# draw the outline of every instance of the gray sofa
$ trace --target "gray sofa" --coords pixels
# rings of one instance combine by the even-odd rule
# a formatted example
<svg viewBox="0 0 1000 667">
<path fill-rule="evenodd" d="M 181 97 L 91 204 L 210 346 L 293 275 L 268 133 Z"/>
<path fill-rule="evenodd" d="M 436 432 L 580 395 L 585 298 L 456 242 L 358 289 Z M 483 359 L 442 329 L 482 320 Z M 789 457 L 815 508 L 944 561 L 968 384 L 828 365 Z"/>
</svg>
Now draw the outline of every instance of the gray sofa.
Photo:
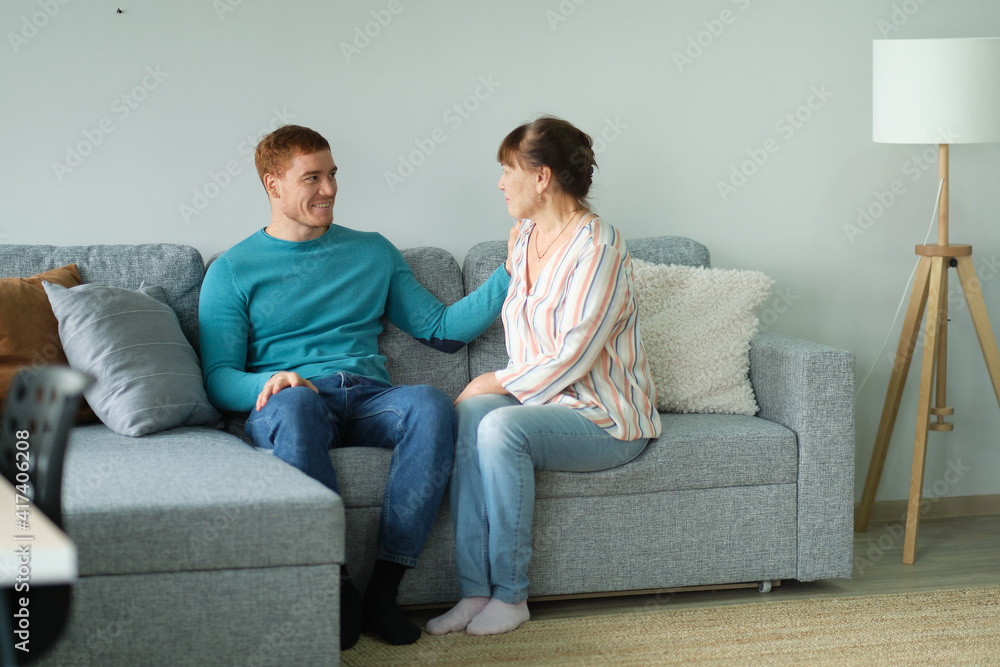
<svg viewBox="0 0 1000 667">
<path fill-rule="evenodd" d="M 242 442 L 237 418 L 225 429 L 188 426 L 134 439 L 116 435 L 100 424 L 78 426 L 72 431 L 64 473 L 64 523 L 79 549 L 79 576 L 67 631 L 42 665 L 326 665 L 339 663 L 339 565 L 346 558 L 361 590 L 374 559 L 375 535 L 391 453 L 373 448 L 345 448 L 331 452 L 342 484 L 342 499 L 296 470 Z M 849 577 L 851 573 L 854 433 L 853 354 L 821 345 L 761 333 L 751 344 L 751 379 L 761 411 L 756 417 L 688 414 L 663 414 L 663 433 L 642 455 L 618 469 L 596 473 L 538 472 L 530 593 L 533 598 L 752 582 Z M 163 286 L 189 340 L 197 347 L 197 297 L 205 263 L 193 247 L 159 245 L 66 247 L 0 245 L 0 277 L 24 276 L 76 262 L 84 281 L 136 288 L 143 282 Z M 496 322 L 483 336 L 455 354 L 436 353 L 388 324 L 380 342 L 394 383 L 434 383 L 453 397 L 477 374 L 506 365 L 501 327 Z M 480 285 L 504 258 L 507 244 L 497 241 L 474 246 L 461 269 L 451 255 L 435 247 L 403 251 L 419 279 L 447 303 Z M 447 603 L 458 599 L 450 518 L 446 499 L 417 568 L 405 576 L 398 601 L 404 605 Z M 629 241 L 632 256 L 657 263 L 709 265 L 708 249 L 686 238 L 661 237 Z M 417 492 L 448 480 L 429 477 Z"/>
</svg>

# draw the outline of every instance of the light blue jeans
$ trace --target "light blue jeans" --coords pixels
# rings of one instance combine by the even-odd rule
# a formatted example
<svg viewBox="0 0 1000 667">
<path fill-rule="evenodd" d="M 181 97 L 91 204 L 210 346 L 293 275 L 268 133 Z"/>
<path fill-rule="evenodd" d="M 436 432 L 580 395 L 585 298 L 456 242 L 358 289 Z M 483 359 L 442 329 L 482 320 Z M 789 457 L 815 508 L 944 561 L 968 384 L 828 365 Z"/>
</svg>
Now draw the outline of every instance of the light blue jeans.
<svg viewBox="0 0 1000 667">
<path fill-rule="evenodd" d="M 457 406 L 458 428 L 454 467 L 449 494 L 456 539 L 456 561 L 462 597 L 485 596 L 514 604 L 527 599 L 529 582 L 527 574 L 532 548 L 530 531 L 535 497 L 534 469 L 581 472 L 604 470 L 625 464 L 643 451 L 648 440 L 621 441 L 569 407 L 557 405 L 525 406 L 509 395 L 481 395 L 463 401 Z"/>
</svg>

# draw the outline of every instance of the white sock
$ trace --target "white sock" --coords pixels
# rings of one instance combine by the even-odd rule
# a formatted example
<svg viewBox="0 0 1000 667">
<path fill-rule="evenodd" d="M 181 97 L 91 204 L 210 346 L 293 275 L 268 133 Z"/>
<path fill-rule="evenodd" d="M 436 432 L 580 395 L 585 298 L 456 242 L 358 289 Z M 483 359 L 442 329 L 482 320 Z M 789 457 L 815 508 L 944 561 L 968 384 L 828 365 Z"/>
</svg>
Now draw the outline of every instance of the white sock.
<svg viewBox="0 0 1000 667">
<path fill-rule="evenodd" d="M 466 630 L 469 635 L 490 635 L 506 633 L 515 629 L 522 623 L 528 620 L 530 616 L 526 601 L 515 604 L 506 603 L 494 598 L 469 622 Z"/>
<path fill-rule="evenodd" d="M 486 596 L 470 596 L 462 599 L 447 613 L 429 620 L 425 628 L 428 634 L 441 635 L 453 632 L 459 632 L 465 630 L 472 618 L 476 616 L 487 604 L 491 599 Z"/>
</svg>

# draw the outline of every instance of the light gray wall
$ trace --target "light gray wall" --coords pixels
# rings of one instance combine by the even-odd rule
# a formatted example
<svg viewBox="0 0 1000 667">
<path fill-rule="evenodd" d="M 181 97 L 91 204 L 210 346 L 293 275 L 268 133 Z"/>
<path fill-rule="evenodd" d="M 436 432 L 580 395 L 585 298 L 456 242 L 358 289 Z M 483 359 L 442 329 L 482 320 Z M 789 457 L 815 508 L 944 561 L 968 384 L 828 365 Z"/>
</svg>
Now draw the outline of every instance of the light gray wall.
<svg viewBox="0 0 1000 667">
<path fill-rule="evenodd" d="M 630 236 L 685 234 L 709 245 L 716 267 L 763 269 L 777 281 L 775 295 L 760 312 L 767 329 L 851 349 L 857 354 L 859 383 L 873 363 L 876 370 L 857 398 L 857 494 L 865 476 L 900 326 L 897 322 L 887 353 L 877 358 L 931 217 L 936 185 L 936 155 L 926 147 L 871 142 L 871 39 L 1000 35 L 1000 6 L 993 0 L 744 0 L 611 2 L 604 0 L 282 2 L 263 0 L 5 0 L 0 7 L 2 174 L 6 198 L 0 226 L 0 242 L 72 244 L 165 241 L 192 244 L 208 257 L 266 224 L 270 210 L 249 156 L 259 134 L 285 120 L 314 127 L 330 140 L 340 169 L 336 221 L 347 226 L 381 231 L 398 246 L 438 245 L 461 257 L 477 240 L 504 239 L 510 222 L 497 187 L 496 147 L 509 129 L 543 111 L 567 118 L 599 139 L 596 209 Z M 956 408 L 954 433 L 932 434 L 926 477 L 930 495 L 1000 494 L 1000 415 L 964 304 L 959 304 L 950 329 L 949 400 Z M 1000 227 L 997 223 L 1000 146 L 955 146 L 952 151 L 952 239 L 974 245 L 988 308 L 1000 327 Z M 918 373 L 914 368 L 906 391 L 879 498 L 900 499 L 908 492 Z M 859 208 L 874 214 L 859 226 Z"/>
</svg>

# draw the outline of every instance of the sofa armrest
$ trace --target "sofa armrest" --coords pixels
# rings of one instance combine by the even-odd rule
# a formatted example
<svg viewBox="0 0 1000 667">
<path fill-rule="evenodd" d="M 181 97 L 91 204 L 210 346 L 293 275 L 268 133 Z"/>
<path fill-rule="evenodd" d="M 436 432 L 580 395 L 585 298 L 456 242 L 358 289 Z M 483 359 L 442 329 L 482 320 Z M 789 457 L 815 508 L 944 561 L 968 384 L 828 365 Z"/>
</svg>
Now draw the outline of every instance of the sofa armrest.
<svg viewBox="0 0 1000 667">
<path fill-rule="evenodd" d="M 750 377 L 760 409 L 758 416 L 782 424 L 796 433 L 799 451 L 798 474 L 798 577 L 802 582 L 823 578 L 850 578 L 852 570 L 855 432 L 854 411 L 854 356 L 852 352 L 820 344 L 764 333 L 751 340 Z"/>
</svg>

